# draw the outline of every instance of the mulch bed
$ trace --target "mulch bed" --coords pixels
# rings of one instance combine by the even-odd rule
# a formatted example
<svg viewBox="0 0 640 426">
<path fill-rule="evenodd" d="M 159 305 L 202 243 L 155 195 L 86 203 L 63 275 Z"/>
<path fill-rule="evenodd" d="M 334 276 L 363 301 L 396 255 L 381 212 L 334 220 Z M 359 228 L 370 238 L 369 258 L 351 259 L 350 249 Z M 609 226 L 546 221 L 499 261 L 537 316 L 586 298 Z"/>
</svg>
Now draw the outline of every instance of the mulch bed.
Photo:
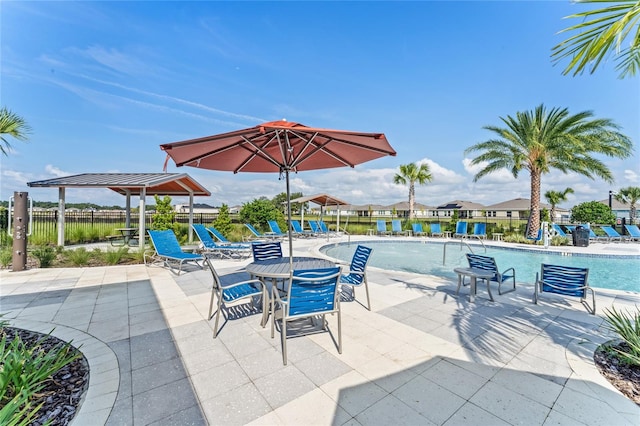
<svg viewBox="0 0 640 426">
<path fill-rule="evenodd" d="M 618 342 L 612 341 L 599 346 L 594 353 L 594 360 L 597 367 L 601 374 L 616 388 L 627 397 L 640 406 L 640 366 L 636 365 L 630 365 L 623 362 L 616 356 L 612 348 L 617 347 L 624 350 L 629 350 L 628 345 L 624 342 L 620 341 Z"/>
<path fill-rule="evenodd" d="M 35 418 L 29 424 L 38 426 L 47 423 L 51 425 L 68 425 L 75 415 L 88 388 L 89 382 L 89 364 L 83 355 L 64 367 L 47 380 L 44 388 L 33 401 L 33 407 L 43 403 Z M 1 330 L 7 335 L 7 341 L 19 336 L 28 348 L 40 340 L 40 346 L 46 351 L 61 347 L 65 342 L 55 337 L 27 330 L 10 327 L 6 327 Z"/>
</svg>

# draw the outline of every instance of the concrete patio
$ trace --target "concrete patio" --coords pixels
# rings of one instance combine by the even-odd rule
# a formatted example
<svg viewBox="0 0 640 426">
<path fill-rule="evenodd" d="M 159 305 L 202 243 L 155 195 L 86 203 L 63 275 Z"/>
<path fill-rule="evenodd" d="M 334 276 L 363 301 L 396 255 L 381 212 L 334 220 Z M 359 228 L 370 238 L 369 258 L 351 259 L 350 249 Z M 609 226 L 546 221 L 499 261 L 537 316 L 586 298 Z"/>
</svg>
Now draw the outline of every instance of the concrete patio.
<svg viewBox="0 0 640 426">
<path fill-rule="evenodd" d="M 343 353 L 339 355 L 329 332 L 289 339 L 289 365 L 283 366 L 278 333 L 272 340 L 269 327 L 261 328 L 259 311 L 234 309 L 215 341 L 212 336 L 212 322 L 207 321 L 211 276 L 209 271 L 191 267 L 178 276 L 163 268 L 137 265 L 92 268 L 36 269 L 19 272 L 0 271 L 0 312 L 16 326 L 49 333 L 80 345 L 91 366 L 89 390 L 74 425 L 224 424 L 417 425 L 520 425 L 636 425 L 640 422 L 640 408 L 613 388 L 596 370 L 592 358 L 594 347 L 612 338 L 600 315 L 589 315 L 577 301 L 546 296 L 540 306 L 532 304 L 532 283 L 519 283 L 516 292 L 497 297 L 492 303 L 480 287 L 474 304 L 468 302 L 468 287 L 455 296 L 455 282 L 438 277 L 368 269 L 373 311 L 369 312 L 353 299 L 342 303 Z M 611 306 L 632 309 L 640 303 L 640 293 L 597 290 L 598 311 Z M 230 282 L 248 278 L 242 269 L 247 262 L 215 260 L 216 270 Z M 317 248 L 327 240 L 296 240 L 295 255 L 318 255 Z M 328 318 L 331 330 L 337 330 L 335 317 Z"/>
</svg>

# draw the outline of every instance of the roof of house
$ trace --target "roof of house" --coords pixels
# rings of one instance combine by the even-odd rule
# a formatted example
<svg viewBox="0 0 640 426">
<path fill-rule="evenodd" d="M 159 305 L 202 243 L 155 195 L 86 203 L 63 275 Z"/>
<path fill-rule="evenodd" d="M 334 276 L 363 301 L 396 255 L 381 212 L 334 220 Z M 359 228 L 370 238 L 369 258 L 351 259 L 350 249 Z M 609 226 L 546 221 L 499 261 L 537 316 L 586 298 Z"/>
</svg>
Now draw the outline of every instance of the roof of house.
<svg viewBox="0 0 640 426">
<path fill-rule="evenodd" d="M 409 202 L 407 201 L 402 201 L 386 206 L 389 210 L 394 208 L 399 211 L 408 211 L 409 209 Z M 429 206 L 421 203 L 415 202 L 414 205 L 414 211 L 427 210 L 431 210 L 435 209 L 435 207 Z"/>
<path fill-rule="evenodd" d="M 181 173 L 87 173 L 31 182 L 26 183 L 30 187 L 63 187 L 86 188 L 107 188 L 124 195 L 140 195 L 144 188 L 145 195 L 187 196 L 191 194 L 195 196 L 211 196 L 210 192 L 187 174 Z"/>
<path fill-rule="evenodd" d="M 630 208 L 630 204 L 628 203 L 623 203 L 619 201 L 612 197 L 611 204 L 612 211 L 613 210 L 629 210 Z M 606 199 L 604 200 L 600 200 L 599 202 L 606 205 L 607 206 L 609 206 L 609 201 L 610 200 Z"/>
<path fill-rule="evenodd" d="M 460 200 L 455 200 L 440 205 L 435 208 L 441 210 L 480 210 L 485 209 L 485 206 L 481 204 L 473 202 Z"/>
<path fill-rule="evenodd" d="M 505 201 L 491 205 L 485 207 L 486 210 L 500 210 L 523 211 L 530 210 L 530 199 L 524 198 L 517 198 Z M 549 204 L 540 202 L 540 208 L 550 209 L 553 207 Z M 556 206 L 556 211 L 567 211 L 569 210 Z"/>
</svg>

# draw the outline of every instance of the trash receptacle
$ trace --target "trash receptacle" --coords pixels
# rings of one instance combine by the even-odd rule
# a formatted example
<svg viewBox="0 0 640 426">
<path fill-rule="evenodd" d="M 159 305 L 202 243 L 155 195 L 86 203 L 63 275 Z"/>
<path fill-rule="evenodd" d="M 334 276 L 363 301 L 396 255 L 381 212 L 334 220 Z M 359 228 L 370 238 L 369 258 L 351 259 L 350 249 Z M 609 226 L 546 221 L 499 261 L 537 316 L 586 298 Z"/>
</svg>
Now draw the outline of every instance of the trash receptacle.
<svg viewBox="0 0 640 426">
<path fill-rule="evenodd" d="M 572 237 L 573 241 L 573 245 L 577 247 L 587 247 L 589 244 L 589 229 L 585 227 L 581 226 L 577 226 L 574 230 Z"/>
</svg>

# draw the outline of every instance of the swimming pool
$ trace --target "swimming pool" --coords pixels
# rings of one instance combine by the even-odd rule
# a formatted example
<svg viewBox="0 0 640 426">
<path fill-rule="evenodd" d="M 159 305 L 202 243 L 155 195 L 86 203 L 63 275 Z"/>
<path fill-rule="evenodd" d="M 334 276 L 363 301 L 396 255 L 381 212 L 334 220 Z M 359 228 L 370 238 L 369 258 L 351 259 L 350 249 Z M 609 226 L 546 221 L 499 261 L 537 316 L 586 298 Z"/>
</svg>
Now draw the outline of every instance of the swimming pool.
<svg viewBox="0 0 640 426">
<path fill-rule="evenodd" d="M 500 271 L 514 266 L 516 273 L 516 281 L 521 282 L 533 283 L 542 262 L 566 266 L 589 267 L 589 282 L 592 287 L 640 292 L 640 256 L 627 256 L 605 257 L 573 254 L 569 256 L 557 252 L 545 251 L 545 252 L 487 246 L 486 253 L 481 245 L 473 245 L 472 248 L 475 253 L 494 257 Z M 369 265 L 379 268 L 454 278 L 453 268 L 469 266 L 465 254 L 469 252 L 468 248 L 464 245 L 449 243 L 446 248 L 446 258 L 443 266 L 444 243 L 411 241 L 365 241 L 360 243 L 373 249 Z M 349 262 L 357 245 L 357 243 L 337 243 L 323 246 L 319 250 L 328 256 Z"/>
</svg>

